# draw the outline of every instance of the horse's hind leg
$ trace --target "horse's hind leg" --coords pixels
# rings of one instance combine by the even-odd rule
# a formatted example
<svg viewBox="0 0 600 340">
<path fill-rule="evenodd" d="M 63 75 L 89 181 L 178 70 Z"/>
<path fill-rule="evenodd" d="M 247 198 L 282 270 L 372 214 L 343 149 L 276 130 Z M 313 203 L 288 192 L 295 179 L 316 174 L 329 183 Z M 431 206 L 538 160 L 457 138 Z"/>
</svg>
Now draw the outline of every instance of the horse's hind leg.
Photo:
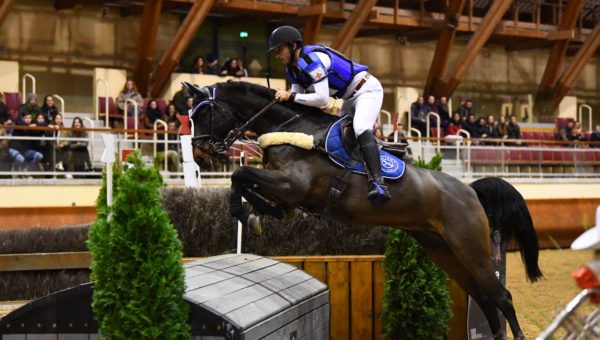
<svg viewBox="0 0 600 340">
<path fill-rule="evenodd" d="M 486 271 L 483 271 L 476 276 L 473 275 L 471 267 L 465 265 L 462 259 L 460 259 L 441 236 L 430 232 L 426 232 L 408 231 L 421 245 L 425 253 L 441 268 L 445 271 L 467 292 L 475 299 L 483 311 L 490 326 L 490 328 L 496 339 L 503 339 L 504 335 L 501 331 L 498 312 L 495 306 L 498 304 L 497 299 L 493 294 L 489 294 L 490 288 L 487 284 L 483 284 L 481 276 Z M 493 269 L 489 266 L 489 275 L 483 280 L 499 291 L 503 289 L 500 283 L 495 277 Z M 512 317 L 519 332 L 518 323 L 513 309 Z M 509 318 L 504 309 L 500 308 L 506 317 Z"/>
</svg>

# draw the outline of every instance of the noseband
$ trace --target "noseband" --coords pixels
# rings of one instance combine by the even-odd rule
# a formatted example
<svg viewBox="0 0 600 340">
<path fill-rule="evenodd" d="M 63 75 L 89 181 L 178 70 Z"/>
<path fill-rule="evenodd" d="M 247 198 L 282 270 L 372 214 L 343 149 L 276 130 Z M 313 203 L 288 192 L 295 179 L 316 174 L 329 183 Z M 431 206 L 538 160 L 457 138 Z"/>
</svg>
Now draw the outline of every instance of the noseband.
<svg viewBox="0 0 600 340">
<path fill-rule="evenodd" d="M 211 89 L 210 87 L 203 87 L 201 91 L 207 93 L 207 99 L 199 103 L 190 113 L 190 119 L 193 120 L 193 117 L 202 106 L 209 105 L 209 122 L 210 134 L 206 134 L 192 137 L 192 145 L 199 147 L 200 149 L 204 149 L 199 141 L 208 138 L 211 149 L 209 152 L 215 156 L 220 156 L 228 150 L 232 144 L 236 141 L 247 131 L 248 131 L 261 116 L 268 111 L 268 109 L 279 101 L 275 98 L 246 122 L 233 130 L 231 134 L 221 141 L 218 141 L 214 133 L 214 111 L 221 111 L 230 115 L 239 122 L 240 122 L 233 113 L 227 110 L 216 102 L 216 86 Z"/>
</svg>

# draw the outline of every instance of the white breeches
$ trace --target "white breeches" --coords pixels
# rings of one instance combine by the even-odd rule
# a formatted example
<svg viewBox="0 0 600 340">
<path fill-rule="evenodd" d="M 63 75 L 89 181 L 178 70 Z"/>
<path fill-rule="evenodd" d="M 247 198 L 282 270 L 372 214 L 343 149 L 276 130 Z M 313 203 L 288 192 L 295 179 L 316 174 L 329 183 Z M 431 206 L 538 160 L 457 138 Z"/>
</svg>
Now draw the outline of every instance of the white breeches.
<svg viewBox="0 0 600 340">
<path fill-rule="evenodd" d="M 383 90 L 379 81 L 372 75 L 371 75 L 357 93 L 352 98 L 344 100 L 341 110 L 342 110 L 342 114 L 346 114 L 353 117 L 353 127 L 357 138 L 359 136 L 364 132 L 368 130 L 372 130 L 377 119 L 382 106 L 383 98 Z"/>
</svg>

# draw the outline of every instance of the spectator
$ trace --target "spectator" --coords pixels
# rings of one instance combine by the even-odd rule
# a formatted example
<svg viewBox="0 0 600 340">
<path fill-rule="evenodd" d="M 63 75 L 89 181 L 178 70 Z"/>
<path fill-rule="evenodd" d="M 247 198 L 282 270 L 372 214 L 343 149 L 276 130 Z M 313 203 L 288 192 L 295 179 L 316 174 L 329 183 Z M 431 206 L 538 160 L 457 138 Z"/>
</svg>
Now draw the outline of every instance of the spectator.
<svg viewBox="0 0 600 340">
<path fill-rule="evenodd" d="M 461 116 L 458 112 L 454 112 L 452 118 L 446 127 L 444 140 L 447 144 L 454 145 L 462 142 L 463 137 L 459 135 L 459 132 L 462 128 L 462 121 Z"/>
<path fill-rule="evenodd" d="M 591 133 L 591 142 L 595 142 L 600 143 L 600 124 L 599 124 L 595 126 L 595 130 Z M 591 147 L 596 148 L 600 148 L 600 144 L 592 144 Z"/>
<path fill-rule="evenodd" d="M 225 76 L 236 76 L 240 77 L 242 76 L 242 72 L 239 68 L 237 59 L 228 59 L 225 64 L 221 70 L 220 75 Z"/>
<path fill-rule="evenodd" d="M 416 128 L 420 131 L 422 136 L 426 136 L 426 118 L 428 111 L 428 106 L 424 102 L 423 96 L 419 96 L 416 102 L 412 103 L 411 108 L 411 125 Z"/>
<path fill-rule="evenodd" d="M 37 98 L 35 94 L 34 93 L 31 93 L 27 94 L 27 101 L 19 106 L 19 117 L 22 117 L 26 111 L 27 112 L 30 113 L 32 121 L 34 120 L 36 116 L 40 113 L 40 108 L 37 103 Z"/>
<path fill-rule="evenodd" d="M 218 58 L 216 54 L 214 53 L 213 53 L 208 55 L 206 59 L 207 63 L 205 67 L 205 74 L 218 75 L 219 75 L 221 71 L 219 68 Z"/>
<path fill-rule="evenodd" d="M 146 111 L 142 116 L 142 124 L 144 129 L 154 129 L 154 125 L 155 121 L 159 119 L 163 120 L 163 114 L 158 107 L 158 103 L 156 99 L 151 99 L 148 103 Z"/>
<path fill-rule="evenodd" d="M 575 121 L 572 131 L 572 140 L 581 142 L 586 140 L 585 134 L 583 132 L 581 125 L 581 123 L 577 121 Z"/>
<path fill-rule="evenodd" d="M 7 107 L 3 100 L 3 95 L 1 91 L 0 94 L 0 125 L 6 124 L 4 123 L 11 120 L 10 119 Z M 1 154 L 0 156 L 1 158 Z"/>
<path fill-rule="evenodd" d="M 9 155 L 13 162 L 15 170 L 22 170 L 27 161 L 26 169 L 29 171 L 34 171 L 39 170 L 39 162 L 43 159 L 43 155 L 34 149 L 34 139 L 23 140 L 22 138 L 17 140 L 11 140 L 9 143 Z M 30 112 L 25 111 L 16 124 L 16 126 L 35 126 L 32 122 L 32 116 Z M 32 130 L 15 129 L 12 135 L 16 137 L 34 137 Z"/>
<path fill-rule="evenodd" d="M 485 123 L 485 135 L 488 136 L 484 138 L 490 138 L 494 139 L 498 137 L 496 129 L 496 124 L 495 119 L 493 115 L 488 115 L 486 120 Z M 487 144 L 492 145 L 497 144 L 493 142 L 488 142 Z"/>
<path fill-rule="evenodd" d="M 516 115 L 511 115 L 510 118 L 510 122 L 506 125 L 507 131 L 507 138 L 512 139 L 520 140 L 522 138 L 519 124 L 517 123 L 517 119 Z M 515 145 L 521 145 L 521 141 L 517 141 Z"/>
<path fill-rule="evenodd" d="M 506 121 L 506 116 L 500 114 L 498 122 L 496 125 L 496 129 L 495 133 L 497 137 L 495 138 L 500 138 L 505 139 L 503 138 L 508 138 L 508 131 Z"/>
<path fill-rule="evenodd" d="M 194 60 L 192 68 L 192 73 L 199 74 L 203 74 L 206 72 L 204 71 L 205 65 L 205 61 L 203 57 L 199 56 L 197 56 Z"/>
<path fill-rule="evenodd" d="M 4 138 L 4 137 L 8 136 L 6 129 L 2 128 L 0 128 L 0 171 L 8 171 L 10 170 L 10 166 L 11 158 L 10 160 L 8 149 L 9 151 L 9 140 Z"/>
<path fill-rule="evenodd" d="M 560 129 L 558 134 L 557 136 L 559 141 L 570 141 L 574 140 L 573 134 L 573 130 L 575 123 L 574 121 L 570 120 L 568 120 L 565 126 Z"/>
<path fill-rule="evenodd" d="M 451 119 L 449 112 L 447 101 L 447 97 L 440 97 L 439 101 L 437 103 L 436 107 L 437 111 L 436 112 L 440 115 L 442 126 L 442 127 L 446 128 L 445 127 Z"/>
<path fill-rule="evenodd" d="M 380 140 L 385 141 L 386 139 L 383 133 L 383 131 L 381 127 L 380 126 L 376 126 L 373 132 L 376 138 Z"/>
<path fill-rule="evenodd" d="M 136 102 L 138 109 L 141 109 L 143 105 L 143 99 L 140 93 L 138 92 L 136 84 L 132 79 L 128 79 L 125 84 L 117 99 L 117 104 L 120 111 L 124 113 L 126 100 L 130 99 Z M 127 116 L 132 117 L 134 116 L 134 111 L 135 109 L 133 104 L 129 103 L 127 105 Z"/>
<path fill-rule="evenodd" d="M 471 138 L 479 138 L 481 137 L 478 132 L 476 124 L 477 124 L 476 118 L 474 114 L 468 114 L 465 121 L 463 123 L 463 129 L 467 131 L 469 134 Z"/>
<path fill-rule="evenodd" d="M 250 75 L 250 74 L 247 68 L 245 68 L 245 64 L 242 58 L 237 58 L 238 68 L 239 66 L 238 76 L 243 77 L 249 77 Z"/>
<path fill-rule="evenodd" d="M 174 104 L 172 103 L 170 103 L 166 108 L 165 118 L 167 123 L 174 121 L 178 127 L 179 124 L 179 120 L 177 119 L 177 115 L 179 114 Z"/>
<path fill-rule="evenodd" d="M 46 95 L 44 101 L 44 102 L 41 108 L 41 112 L 45 117 L 45 121 L 49 122 L 53 120 L 54 116 L 58 113 L 58 109 L 57 108 L 54 104 L 54 99 L 52 95 Z"/>
<path fill-rule="evenodd" d="M 186 115 L 190 112 L 189 111 L 193 109 L 194 105 L 194 101 L 193 97 L 189 97 L 188 99 L 187 97 L 185 113 Z"/>
<path fill-rule="evenodd" d="M 88 150 L 88 140 L 84 140 L 88 138 L 88 133 L 83 129 L 85 128 L 82 119 L 79 117 L 74 117 L 71 128 L 75 129 L 65 133 L 65 137 L 70 138 L 79 138 L 83 140 L 72 140 L 66 141 L 67 146 L 64 150 L 71 155 L 66 157 L 69 160 L 67 170 L 70 171 L 86 171 L 86 165 L 88 170 L 92 168 L 90 157 Z"/>
<path fill-rule="evenodd" d="M 51 163 L 54 169 L 64 171 L 66 166 L 68 167 L 68 143 L 70 142 L 58 139 L 58 141 L 52 143 L 53 147 L 52 150 L 54 154 Z M 63 117 L 62 113 L 57 113 L 54 117 L 54 119 L 49 123 L 48 127 L 56 129 L 52 133 L 52 137 L 61 138 L 61 133 L 60 129 L 64 128 Z"/>
<path fill-rule="evenodd" d="M 43 157 L 42 164 L 48 171 L 48 167 L 51 162 L 52 154 L 51 145 L 50 141 L 47 140 L 43 137 L 52 137 L 52 131 L 36 130 L 32 130 L 31 134 L 37 137 L 37 140 L 32 141 L 32 147 L 38 152 L 42 153 Z M 43 113 L 36 116 L 36 127 L 48 127 L 49 123 L 46 121 L 46 117 Z"/>
<path fill-rule="evenodd" d="M 472 105 L 473 107 L 472 101 L 469 99 L 465 99 L 464 103 L 458 108 L 457 112 L 461 115 L 462 119 L 465 119 L 469 114 L 473 114 L 474 115 L 473 109 Z"/>
<path fill-rule="evenodd" d="M 486 119 L 482 117 L 481 117 L 477 119 L 475 126 L 475 137 L 472 134 L 471 138 L 488 138 L 488 132 L 486 128 Z M 477 141 L 473 143 L 476 145 L 482 145 L 484 141 Z"/>
<path fill-rule="evenodd" d="M 436 98 L 432 95 L 429 95 L 427 101 L 428 112 L 433 112 L 438 113 L 437 109 L 437 105 L 435 99 Z"/>
<path fill-rule="evenodd" d="M 177 91 L 174 96 L 172 102 L 175 106 L 176 110 L 179 114 L 186 114 L 186 116 L 188 112 L 187 109 L 187 99 L 191 96 L 188 89 L 183 84 L 181 90 Z"/>
</svg>

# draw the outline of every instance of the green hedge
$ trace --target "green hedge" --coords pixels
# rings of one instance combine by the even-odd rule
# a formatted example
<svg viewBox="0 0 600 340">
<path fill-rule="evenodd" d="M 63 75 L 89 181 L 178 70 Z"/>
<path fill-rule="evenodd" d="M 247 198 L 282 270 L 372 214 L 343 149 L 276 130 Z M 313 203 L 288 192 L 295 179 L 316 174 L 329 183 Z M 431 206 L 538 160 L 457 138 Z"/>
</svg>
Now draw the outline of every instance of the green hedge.
<svg viewBox="0 0 600 340">
<path fill-rule="evenodd" d="M 114 204 L 109 209 L 102 201 L 106 195 L 104 186 L 98 201 L 98 218 L 90 230 L 89 248 L 92 255 L 92 278 L 95 283 L 92 305 L 102 336 L 111 339 L 187 339 L 191 338 L 188 320 L 188 308 L 183 299 L 184 289 L 184 272 L 182 262 L 182 246 L 166 212 L 162 208 L 160 197 L 162 178 L 157 169 L 144 166 L 137 151 L 128 157 L 128 161 L 134 165 L 122 174 L 116 172 Z"/>
<path fill-rule="evenodd" d="M 447 275 L 432 262 L 425 254 L 417 242 L 408 234 L 400 230 L 391 230 L 387 240 L 384 264 L 385 280 L 382 320 L 385 334 L 391 339 L 444 339 L 448 331 L 448 324 L 452 314 L 450 306 L 450 299 L 447 284 Z M 420 160 L 415 162 L 415 166 L 441 171 L 441 155 L 437 154 L 428 164 Z"/>
</svg>

